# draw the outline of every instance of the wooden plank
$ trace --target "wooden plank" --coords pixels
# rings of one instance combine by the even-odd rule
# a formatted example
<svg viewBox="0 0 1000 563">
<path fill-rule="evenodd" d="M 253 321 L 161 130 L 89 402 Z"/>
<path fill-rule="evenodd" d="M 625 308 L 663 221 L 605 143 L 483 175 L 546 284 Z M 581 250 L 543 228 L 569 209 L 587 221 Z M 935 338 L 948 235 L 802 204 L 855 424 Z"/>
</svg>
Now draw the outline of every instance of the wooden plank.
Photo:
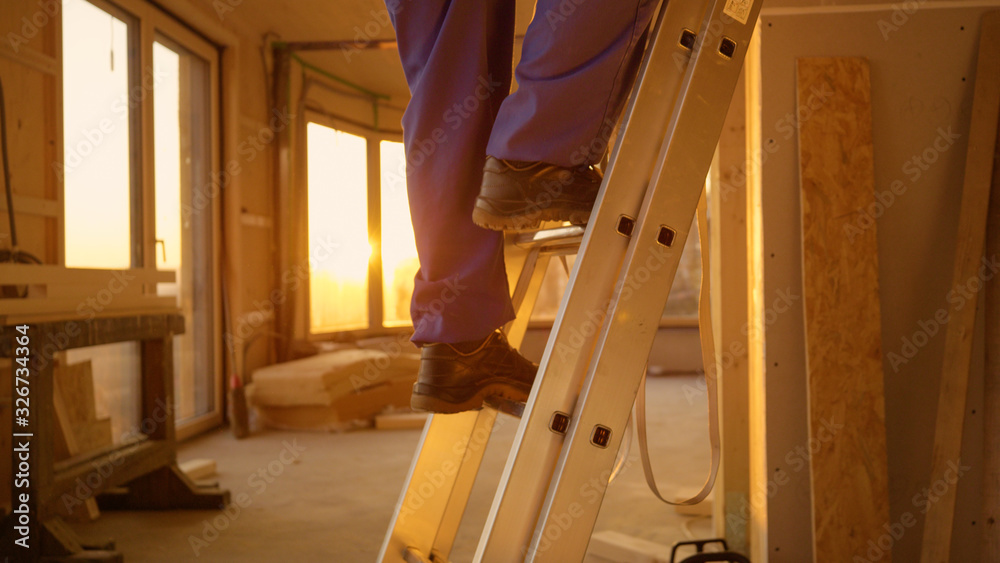
<svg viewBox="0 0 1000 563">
<path fill-rule="evenodd" d="M 87 305 L 85 301 L 73 298 L 38 298 L 36 299 L 6 299 L 0 300 L 0 315 L 24 315 L 33 314 L 64 313 L 63 317 L 76 318 L 87 318 L 96 308 L 88 306 L 81 312 L 81 306 Z M 137 309 L 152 309 L 157 308 L 167 312 L 177 308 L 176 297 L 159 297 L 155 296 L 135 297 L 120 295 L 110 300 L 106 305 L 102 305 L 102 310 L 113 311 L 121 311 Z"/>
<path fill-rule="evenodd" d="M 197 458 L 179 464 L 180 470 L 192 480 L 198 480 L 207 478 L 216 474 L 217 470 L 216 461 L 212 459 L 202 458 Z"/>
<path fill-rule="evenodd" d="M 854 555 L 864 553 L 868 542 L 880 536 L 889 513 L 877 244 L 876 229 L 871 228 L 851 241 L 843 236 L 844 224 L 874 201 L 874 176 L 869 65 L 864 58 L 813 58 L 797 60 L 797 102 L 800 116 L 808 108 L 810 118 L 799 121 L 799 142 L 803 240 L 803 291 L 805 314 L 811 464 L 814 561 L 849 562 Z M 831 92 L 819 103 L 816 92 Z"/>
<path fill-rule="evenodd" d="M 38 215 L 48 217 L 59 217 L 61 213 L 59 201 L 53 199 L 24 195 L 20 195 L 14 194 L 14 207 L 18 214 Z M 6 196 L 0 199 L 0 211 L 7 211 Z"/>
<path fill-rule="evenodd" d="M 981 288 L 984 281 L 979 275 L 985 243 L 986 225 L 996 144 L 998 118 L 1000 114 L 1000 72 L 995 63 L 995 55 L 1000 49 L 1000 12 L 992 12 L 983 16 L 975 82 L 971 121 L 956 244 L 952 288 L 968 288 L 976 280 L 975 288 Z M 953 311 L 945 330 L 945 348 L 942 368 L 929 484 L 942 479 L 951 484 L 947 476 L 960 461 L 975 321 L 977 307 L 972 304 Z M 950 560 L 957 486 L 948 486 L 937 502 L 929 504 L 926 516 L 921 554 L 921 563 L 942 563 Z"/>
<path fill-rule="evenodd" d="M 157 270 L 150 268 L 140 268 L 124 270 L 77 268 L 67 268 L 57 265 L 31 265 L 0 263 L 0 277 L 5 285 L 19 285 L 52 283 L 98 284 L 97 290 L 106 286 L 114 280 L 118 280 L 118 284 L 133 284 L 172 283 L 176 281 L 176 272 L 167 270 Z"/>
<path fill-rule="evenodd" d="M 985 527 L 981 561 L 1000 561 L 1000 276 L 995 276 L 985 283 L 985 359 L 984 382 L 984 473 L 982 497 L 983 510 L 982 519 Z M 988 260 L 1000 256 L 1000 165 L 1000 152 L 995 148 L 993 176 L 987 223 L 986 255 Z"/>
<path fill-rule="evenodd" d="M 375 416 L 375 428 L 381 430 L 410 429 L 418 429 L 423 428 L 428 417 L 428 413 L 424 412 L 414 412 L 410 413 L 394 413 L 380 414 Z"/>
</svg>

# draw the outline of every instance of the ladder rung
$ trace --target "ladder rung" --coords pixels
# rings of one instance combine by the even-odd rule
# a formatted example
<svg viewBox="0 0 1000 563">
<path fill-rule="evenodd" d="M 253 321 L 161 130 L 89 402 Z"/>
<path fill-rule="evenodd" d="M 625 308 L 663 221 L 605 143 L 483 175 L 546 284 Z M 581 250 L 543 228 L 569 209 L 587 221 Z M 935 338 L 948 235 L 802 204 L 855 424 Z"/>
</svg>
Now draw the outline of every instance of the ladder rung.
<svg viewBox="0 0 1000 563">
<path fill-rule="evenodd" d="M 528 249 L 541 247 L 542 251 L 555 253 L 559 251 L 578 248 L 585 231 L 585 226 L 577 225 L 559 227 L 515 234 L 512 242 L 519 247 Z"/>
</svg>

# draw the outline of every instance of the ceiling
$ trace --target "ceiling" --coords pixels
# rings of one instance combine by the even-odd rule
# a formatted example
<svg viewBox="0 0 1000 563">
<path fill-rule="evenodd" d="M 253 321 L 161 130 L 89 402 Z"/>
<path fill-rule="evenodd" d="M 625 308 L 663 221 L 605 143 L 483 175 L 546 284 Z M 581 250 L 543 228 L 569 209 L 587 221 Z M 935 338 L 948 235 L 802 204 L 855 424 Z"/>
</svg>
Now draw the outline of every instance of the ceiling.
<svg viewBox="0 0 1000 563">
<path fill-rule="evenodd" d="M 243 0 L 233 9 L 240 20 L 252 31 L 262 37 L 267 33 L 277 34 L 271 38 L 289 42 L 312 41 L 352 41 L 362 45 L 369 40 L 394 40 L 394 30 L 389 22 L 387 9 L 382 0 Z M 337 49 L 330 51 L 303 51 L 298 54 L 305 60 L 339 77 L 381 94 L 385 94 L 405 103 L 409 95 L 396 50 L 364 49 Z M 534 6 L 532 2 L 518 2 L 516 20 L 516 34 L 522 37 L 530 20 Z M 399 0 L 405 2 L 419 2 L 423 0 Z M 200 0 L 209 3 L 213 0 Z"/>
</svg>

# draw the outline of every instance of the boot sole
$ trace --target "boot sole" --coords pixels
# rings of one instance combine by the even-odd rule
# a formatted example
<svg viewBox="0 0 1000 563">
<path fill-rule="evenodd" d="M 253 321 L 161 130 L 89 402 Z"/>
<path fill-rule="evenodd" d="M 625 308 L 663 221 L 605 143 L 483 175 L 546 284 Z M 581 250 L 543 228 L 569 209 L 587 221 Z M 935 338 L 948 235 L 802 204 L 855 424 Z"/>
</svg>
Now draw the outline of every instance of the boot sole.
<svg viewBox="0 0 1000 563">
<path fill-rule="evenodd" d="M 512 385 L 496 382 L 483 387 L 466 399 L 453 401 L 431 394 L 419 392 L 417 388 L 419 384 L 415 384 L 410 403 L 413 410 L 431 412 L 441 414 L 451 414 L 469 411 L 481 410 L 485 402 L 489 404 L 523 403 L 527 401 L 528 393 Z"/>
<path fill-rule="evenodd" d="M 535 209 L 530 211 L 503 213 L 485 208 L 490 207 L 489 203 L 481 198 L 477 198 L 476 205 L 473 211 L 472 218 L 475 224 L 486 229 L 502 231 L 517 231 L 538 229 L 543 221 L 567 221 L 579 225 L 584 225 L 589 221 L 591 210 L 556 208 L 552 207 L 540 210 Z"/>
</svg>

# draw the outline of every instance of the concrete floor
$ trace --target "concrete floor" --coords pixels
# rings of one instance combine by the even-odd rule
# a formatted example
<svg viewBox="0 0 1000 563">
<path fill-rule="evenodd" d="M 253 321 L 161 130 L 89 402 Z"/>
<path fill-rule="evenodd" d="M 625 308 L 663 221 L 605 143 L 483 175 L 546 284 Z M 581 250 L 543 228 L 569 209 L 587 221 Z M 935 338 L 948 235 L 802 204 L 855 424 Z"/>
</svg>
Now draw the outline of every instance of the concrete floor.
<svg viewBox="0 0 1000 563">
<path fill-rule="evenodd" d="M 304 562 L 371 563 L 375 560 L 419 437 L 419 430 L 378 431 L 366 430 L 335 434 L 265 431 L 238 442 L 225 430 L 219 430 L 181 445 L 178 459 L 211 458 L 217 460 L 218 481 L 246 506 L 214 511 L 106 512 L 95 522 L 73 525 L 85 537 L 113 537 L 127 562 L 174 563 L 179 561 L 230 562 Z M 696 376 L 651 377 L 648 387 L 650 449 L 661 490 L 666 495 L 690 494 L 703 483 L 708 462 L 707 419 L 704 394 L 696 393 Z M 698 537 L 713 537 L 709 519 L 678 515 L 672 507 L 662 504 L 647 490 L 635 440 L 624 471 L 608 489 L 595 530 L 612 530 L 666 545 L 685 539 L 684 523 Z M 454 562 L 470 561 L 519 420 L 501 415 L 488 449 L 451 557 Z"/>
</svg>

